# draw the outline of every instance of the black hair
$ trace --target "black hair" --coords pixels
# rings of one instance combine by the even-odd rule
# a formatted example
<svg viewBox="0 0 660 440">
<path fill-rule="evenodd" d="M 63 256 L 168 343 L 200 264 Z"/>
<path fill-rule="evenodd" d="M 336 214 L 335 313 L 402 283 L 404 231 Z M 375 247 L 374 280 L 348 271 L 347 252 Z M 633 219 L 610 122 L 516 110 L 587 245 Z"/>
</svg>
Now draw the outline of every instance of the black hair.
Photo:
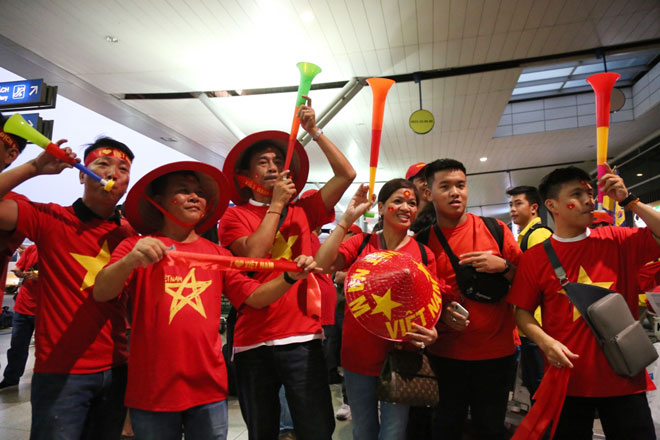
<svg viewBox="0 0 660 440">
<path fill-rule="evenodd" d="M 154 196 L 159 195 L 163 195 L 169 179 L 170 177 L 179 176 L 184 176 L 186 177 L 191 176 L 199 181 L 199 178 L 195 172 L 188 170 L 179 170 L 162 175 L 152 181 L 150 185 L 151 189 L 151 195 Z"/>
<path fill-rule="evenodd" d="M 16 142 L 18 148 L 19 154 L 22 153 L 26 146 L 27 142 L 27 140 L 20 137 L 16 135 L 4 132 Z M 5 116 L 0 113 L 0 129 L 4 130 L 4 126 L 7 119 Z"/>
<path fill-rule="evenodd" d="M 539 192 L 536 187 L 532 186 L 517 186 L 506 191 L 506 195 L 512 196 L 524 194 L 526 199 L 530 205 L 537 204 L 539 208 L 543 205 L 540 197 Z"/>
<path fill-rule="evenodd" d="M 539 186 L 539 191 L 543 201 L 550 199 L 556 199 L 563 184 L 575 181 L 584 181 L 589 182 L 591 179 L 588 173 L 578 167 L 572 166 L 564 168 L 557 168 L 545 176 L 542 180 Z"/>
<path fill-rule="evenodd" d="M 425 228 L 432 225 L 437 222 L 437 218 L 435 208 L 433 203 L 427 203 L 422 210 L 418 212 L 416 217 L 410 228 L 414 233 L 418 233 Z"/>
<path fill-rule="evenodd" d="M 464 165 L 460 162 L 454 159 L 446 158 L 442 158 L 434 161 L 428 164 L 424 168 L 424 176 L 427 182 L 428 187 L 431 188 L 436 172 L 441 171 L 447 170 L 452 171 L 459 170 L 466 174 L 466 169 Z"/>
<path fill-rule="evenodd" d="M 123 143 L 109 137 L 99 137 L 91 144 L 85 149 L 83 157 L 84 159 L 92 152 L 97 149 L 102 148 L 108 148 L 117 149 L 125 153 L 132 162 L 134 158 L 134 154 L 127 145 Z"/>
<path fill-rule="evenodd" d="M 284 156 L 285 154 L 278 145 L 273 142 L 273 140 L 265 139 L 260 141 L 256 142 L 248 147 L 244 152 L 241 157 L 240 161 L 237 168 L 239 170 L 250 170 L 250 161 L 252 157 L 256 154 L 261 152 L 269 148 L 274 148 L 280 152 Z"/>
<path fill-rule="evenodd" d="M 393 193 L 402 188 L 406 188 L 411 190 L 415 195 L 416 201 L 419 202 L 419 194 L 415 185 L 411 181 L 401 178 L 395 178 L 385 183 L 379 192 L 377 202 L 381 203 L 385 203 Z"/>
</svg>

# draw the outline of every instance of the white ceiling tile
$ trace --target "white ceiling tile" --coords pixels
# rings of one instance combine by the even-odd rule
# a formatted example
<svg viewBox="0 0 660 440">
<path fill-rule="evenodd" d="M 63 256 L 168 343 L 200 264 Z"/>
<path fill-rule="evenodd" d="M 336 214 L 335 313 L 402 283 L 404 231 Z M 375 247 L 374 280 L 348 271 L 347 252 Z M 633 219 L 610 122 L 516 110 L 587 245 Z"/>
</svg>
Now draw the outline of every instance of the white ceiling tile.
<svg viewBox="0 0 660 440">
<path fill-rule="evenodd" d="M 493 34 L 495 28 L 495 24 L 497 20 L 499 8 L 500 8 L 500 0 L 487 0 L 484 4 L 480 22 L 479 35 L 489 35 Z"/>
<path fill-rule="evenodd" d="M 420 46 L 424 44 L 431 43 L 434 41 L 434 36 L 433 10 L 434 4 L 433 0 L 418 0 L 416 9 L 418 26 L 417 29 Z"/>
<path fill-rule="evenodd" d="M 508 32 L 510 27 L 513 15 L 516 8 L 516 0 L 501 0 L 494 31 L 495 34 Z"/>
<path fill-rule="evenodd" d="M 463 0 L 452 0 L 448 13 L 449 15 L 449 30 L 448 39 L 453 40 L 462 38 L 466 19 L 466 12 L 467 2 Z"/>
<path fill-rule="evenodd" d="M 565 0 L 554 0 L 549 2 L 548 7 L 545 12 L 542 18 L 540 26 L 542 27 L 555 25 L 563 7 L 565 3 Z"/>
<path fill-rule="evenodd" d="M 550 1 L 531 1 L 532 6 L 527 17 L 524 27 L 524 29 L 536 29 L 540 27 L 542 20 L 545 15 L 546 10 L 550 7 Z"/>
<path fill-rule="evenodd" d="M 467 38 L 462 40 L 460 58 L 458 64 L 462 66 L 476 64 L 474 61 L 474 52 L 475 52 L 477 37 Z"/>
<path fill-rule="evenodd" d="M 417 17 L 416 2 L 407 1 L 399 2 L 399 11 L 400 15 L 401 29 L 403 36 L 403 44 L 407 46 L 418 44 Z"/>
<path fill-rule="evenodd" d="M 450 0 L 435 0 L 433 9 L 434 23 L 434 42 L 439 42 L 448 40 L 449 26 L 449 20 Z"/>
</svg>

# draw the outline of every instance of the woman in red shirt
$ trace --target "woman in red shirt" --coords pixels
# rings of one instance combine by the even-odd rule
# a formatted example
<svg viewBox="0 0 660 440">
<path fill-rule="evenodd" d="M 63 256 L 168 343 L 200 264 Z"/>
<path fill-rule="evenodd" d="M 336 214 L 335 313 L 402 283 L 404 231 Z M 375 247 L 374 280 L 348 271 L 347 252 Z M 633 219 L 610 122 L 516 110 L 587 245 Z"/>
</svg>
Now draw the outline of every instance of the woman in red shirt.
<svg viewBox="0 0 660 440">
<path fill-rule="evenodd" d="M 431 273 L 435 273 L 435 260 L 433 252 L 425 246 L 418 244 L 407 232 L 416 216 L 419 196 L 414 184 L 404 179 L 392 179 L 385 184 L 378 195 L 378 211 L 383 220 L 383 230 L 371 235 L 365 246 L 360 250 L 365 236 L 359 235 L 341 243 L 349 227 L 374 204 L 375 195 L 370 201 L 367 197 L 367 185 L 362 185 L 352 199 L 346 211 L 320 249 L 315 258 L 318 264 L 328 272 L 346 269 L 363 256 L 379 250 L 394 250 L 411 255 L 417 261 L 424 261 L 420 251 L 426 252 L 427 267 Z M 378 379 L 386 354 L 395 347 L 395 343 L 378 337 L 364 330 L 350 312 L 347 304 L 342 339 L 342 365 L 353 422 L 353 438 L 357 440 L 368 439 L 405 439 L 409 406 L 380 401 L 381 418 L 379 423 L 378 408 L 379 404 L 376 394 Z M 437 331 L 414 324 L 415 331 L 406 334 L 408 348 L 421 349 L 432 344 L 437 338 Z"/>
</svg>

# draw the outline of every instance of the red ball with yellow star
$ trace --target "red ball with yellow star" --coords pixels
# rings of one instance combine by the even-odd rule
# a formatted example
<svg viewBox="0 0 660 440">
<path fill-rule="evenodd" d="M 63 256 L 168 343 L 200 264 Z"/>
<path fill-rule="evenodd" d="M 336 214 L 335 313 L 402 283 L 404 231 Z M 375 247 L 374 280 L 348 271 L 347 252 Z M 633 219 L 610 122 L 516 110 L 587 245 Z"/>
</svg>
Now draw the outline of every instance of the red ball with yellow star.
<svg viewBox="0 0 660 440">
<path fill-rule="evenodd" d="M 442 295 L 441 291 L 445 287 L 428 270 L 423 263 L 415 261 L 410 255 L 392 251 L 384 250 L 369 254 L 357 261 L 350 267 L 345 280 L 345 294 L 349 310 L 363 328 L 376 336 L 393 341 L 402 341 L 407 332 L 413 331 L 412 322 L 430 329 L 436 325 L 442 311 Z"/>
</svg>

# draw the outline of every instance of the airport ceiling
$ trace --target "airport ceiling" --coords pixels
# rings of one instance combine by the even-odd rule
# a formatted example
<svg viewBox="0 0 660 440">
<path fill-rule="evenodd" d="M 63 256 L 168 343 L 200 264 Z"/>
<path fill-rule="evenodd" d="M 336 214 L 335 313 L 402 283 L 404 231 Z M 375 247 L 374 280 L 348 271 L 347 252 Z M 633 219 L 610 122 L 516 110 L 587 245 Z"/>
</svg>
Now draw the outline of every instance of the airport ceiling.
<svg viewBox="0 0 660 440">
<path fill-rule="evenodd" d="M 487 215 L 505 213 L 505 189 L 511 185 L 536 184 L 550 165 L 574 162 L 590 171 L 594 168 L 596 132 L 594 125 L 494 137 L 523 69 L 595 58 L 598 48 L 608 57 L 640 51 L 660 54 L 660 3 L 656 0 L 288 0 L 89 0 L 2 0 L 0 19 L 0 66 L 26 78 L 43 78 L 47 84 L 58 86 L 60 94 L 147 135 L 194 158 L 219 165 L 241 135 L 268 129 L 289 131 L 299 77 L 296 62 L 309 60 L 324 69 L 314 80 L 310 95 L 319 114 L 342 94 L 354 95 L 323 129 L 358 169 L 358 180 L 367 182 L 371 131 L 372 95 L 363 78 L 380 75 L 397 79 L 387 98 L 377 180 L 403 176 L 409 164 L 449 156 L 464 161 L 470 176 L 470 206 Z M 656 105 L 611 126 L 608 156 L 616 156 L 659 133 L 660 105 Z M 435 126 L 427 135 L 414 134 L 408 123 L 411 113 L 420 108 L 420 89 L 412 74 L 420 72 L 422 106 L 434 114 Z M 310 182 L 324 182 L 333 174 L 318 147 L 311 141 L 306 147 L 311 161 Z"/>
</svg>

